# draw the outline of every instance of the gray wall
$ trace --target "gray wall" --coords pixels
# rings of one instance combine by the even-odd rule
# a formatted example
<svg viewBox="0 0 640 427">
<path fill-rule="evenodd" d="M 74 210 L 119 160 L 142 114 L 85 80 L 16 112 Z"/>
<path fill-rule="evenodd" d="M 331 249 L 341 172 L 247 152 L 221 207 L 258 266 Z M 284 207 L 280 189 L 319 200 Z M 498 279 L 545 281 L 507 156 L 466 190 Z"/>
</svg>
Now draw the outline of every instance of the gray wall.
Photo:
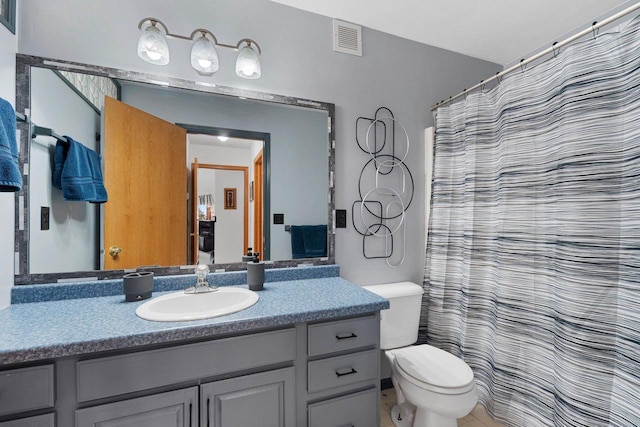
<svg viewBox="0 0 640 427">
<path fill-rule="evenodd" d="M 382 260 L 365 260 L 362 255 L 361 238 L 352 227 L 336 232 L 336 258 L 341 267 L 342 276 L 358 284 L 367 284 L 406 280 L 421 282 L 423 273 L 424 217 L 424 183 L 422 171 L 424 162 L 423 129 L 433 123 L 429 107 L 437 101 L 454 94 L 499 70 L 498 65 L 363 28 L 364 56 L 359 57 L 332 52 L 332 20 L 264 0 L 194 0 L 187 2 L 161 2 L 150 0 L 115 0 L 111 1 L 61 0 L 44 2 L 40 0 L 20 0 L 19 51 L 24 53 L 183 78 L 319 100 L 336 104 L 336 203 L 338 208 L 349 209 L 357 197 L 357 182 L 360 169 L 367 158 L 355 145 L 354 135 L 355 119 L 360 116 L 371 117 L 378 107 L 385 106 L 391 109 L 407 129 L 412 142 L 408 165 L 416 179 L 416 198 L 407 213 L 408 229 L 407 257 L 401 267 L 391 268 Z M 141 61 L 136 54 L 139 20 L 151 15 L 163 21 L 171 32 L 189 35 L 194 28 L 203 27 L 212 31 L 222 43 L 234 44 L 241 38 L 254 38 L 262 48 L 263 77 L 252 82 L 234 76 L 234 51 L 219 49 L 221 69 L 214 77 L 201 77 L 191 69 L 188 61 L 190 43 L 178 40 L 169 40 L 172 60 L 168 66 L 154 66 Z"/>
</svg>

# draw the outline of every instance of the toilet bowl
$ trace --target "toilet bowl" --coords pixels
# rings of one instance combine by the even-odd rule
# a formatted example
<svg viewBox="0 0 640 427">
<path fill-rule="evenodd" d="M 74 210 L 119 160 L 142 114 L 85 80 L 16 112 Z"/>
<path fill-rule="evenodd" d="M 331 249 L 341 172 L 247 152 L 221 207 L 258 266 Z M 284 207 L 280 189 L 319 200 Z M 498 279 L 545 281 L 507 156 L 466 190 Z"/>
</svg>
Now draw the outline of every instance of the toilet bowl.
<svg viewBox="0 0 640 427">
<path fill-rule="evenodd" d="M 445 351 L 429 345 L 412 345 L 417 339 L 420 310 L 423 290 L 419 285 L 407 282 L 390 284 L 369 286 L 363 288 L 390 300 L 390 309 L 381 311 L 381 348 L 385 351 L 392 373 L 392 381 L 396 390 L 397 402 L 391 412 L 391 419 L 397 427 L 457 427 L 457 418 L 465 417 L 477 404 L 477 393 L 473 371 L 464 361 Z"/>
</svg>

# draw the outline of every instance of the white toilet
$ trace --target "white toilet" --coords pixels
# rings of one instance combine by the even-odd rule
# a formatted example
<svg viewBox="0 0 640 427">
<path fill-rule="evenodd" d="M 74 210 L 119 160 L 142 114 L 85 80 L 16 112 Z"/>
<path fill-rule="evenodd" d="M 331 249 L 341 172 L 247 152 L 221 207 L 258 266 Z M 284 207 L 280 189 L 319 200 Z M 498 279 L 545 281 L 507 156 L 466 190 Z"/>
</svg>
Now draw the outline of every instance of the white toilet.
<svg viewBox="0 0 640 427">
<path fill-rule="evenodd" d="M 457 427 L 456 419 L 467 415 L 477 404 L 477 392 L 473 373 L 470 367 L 462 360 L 443 350 L 427 345 L 411 346 L 417 339 L 420 313 L 423 290 L 421 286 L 407 282 L 381 285 L 367 286 L 363 288 L 390 300 L 390 309 L 381 311 L 381 347 L 385 352 L 392 370 L 392 379 L 397 395 L 397 403 L 392 410 L 391 417 L 396 427 Z"/>
</svg>

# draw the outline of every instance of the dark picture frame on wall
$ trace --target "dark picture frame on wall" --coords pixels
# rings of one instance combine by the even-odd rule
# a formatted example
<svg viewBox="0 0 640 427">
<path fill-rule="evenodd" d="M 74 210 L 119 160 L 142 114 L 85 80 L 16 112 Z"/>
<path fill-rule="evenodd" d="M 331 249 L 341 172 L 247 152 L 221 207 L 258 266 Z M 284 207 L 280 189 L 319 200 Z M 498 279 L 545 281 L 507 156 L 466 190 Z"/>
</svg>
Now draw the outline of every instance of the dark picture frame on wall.
<svg viewBox="0 0 640 427">
<path fill-rule="evenodd" d="M 236 196 L 236 188 L 224 188 L 224 209 L 237 209 Z"/>
<path fill-rule="evenodd" d="M 0 0 L 0 22 L 13 34 L 15 34 L 16 8 L 16 0 Z"/>
</svg>

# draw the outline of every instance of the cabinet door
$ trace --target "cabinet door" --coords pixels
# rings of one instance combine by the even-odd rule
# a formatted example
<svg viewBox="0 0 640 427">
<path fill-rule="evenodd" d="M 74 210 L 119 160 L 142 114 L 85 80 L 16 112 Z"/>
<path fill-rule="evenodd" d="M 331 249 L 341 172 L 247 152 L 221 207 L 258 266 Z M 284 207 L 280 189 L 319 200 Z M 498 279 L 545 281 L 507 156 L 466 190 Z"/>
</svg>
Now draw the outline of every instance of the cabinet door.
<svg viewBox="0 0 640 427">
<path fill-rule="evenodd" d="M 197 386 L 191 388 L 123 401 L 115 403 L 102 405 L 76 411 L 76 427 L 198 427 L 198 413 Z"/>
<path fill-rule="evenodd" d="M 294 367 L 224 380 L 206 384 L 201 386 L 201 413 L 202 425 L 208 427 L 294 427 L 295 419 L 295 384 Z"/>
</svg>

